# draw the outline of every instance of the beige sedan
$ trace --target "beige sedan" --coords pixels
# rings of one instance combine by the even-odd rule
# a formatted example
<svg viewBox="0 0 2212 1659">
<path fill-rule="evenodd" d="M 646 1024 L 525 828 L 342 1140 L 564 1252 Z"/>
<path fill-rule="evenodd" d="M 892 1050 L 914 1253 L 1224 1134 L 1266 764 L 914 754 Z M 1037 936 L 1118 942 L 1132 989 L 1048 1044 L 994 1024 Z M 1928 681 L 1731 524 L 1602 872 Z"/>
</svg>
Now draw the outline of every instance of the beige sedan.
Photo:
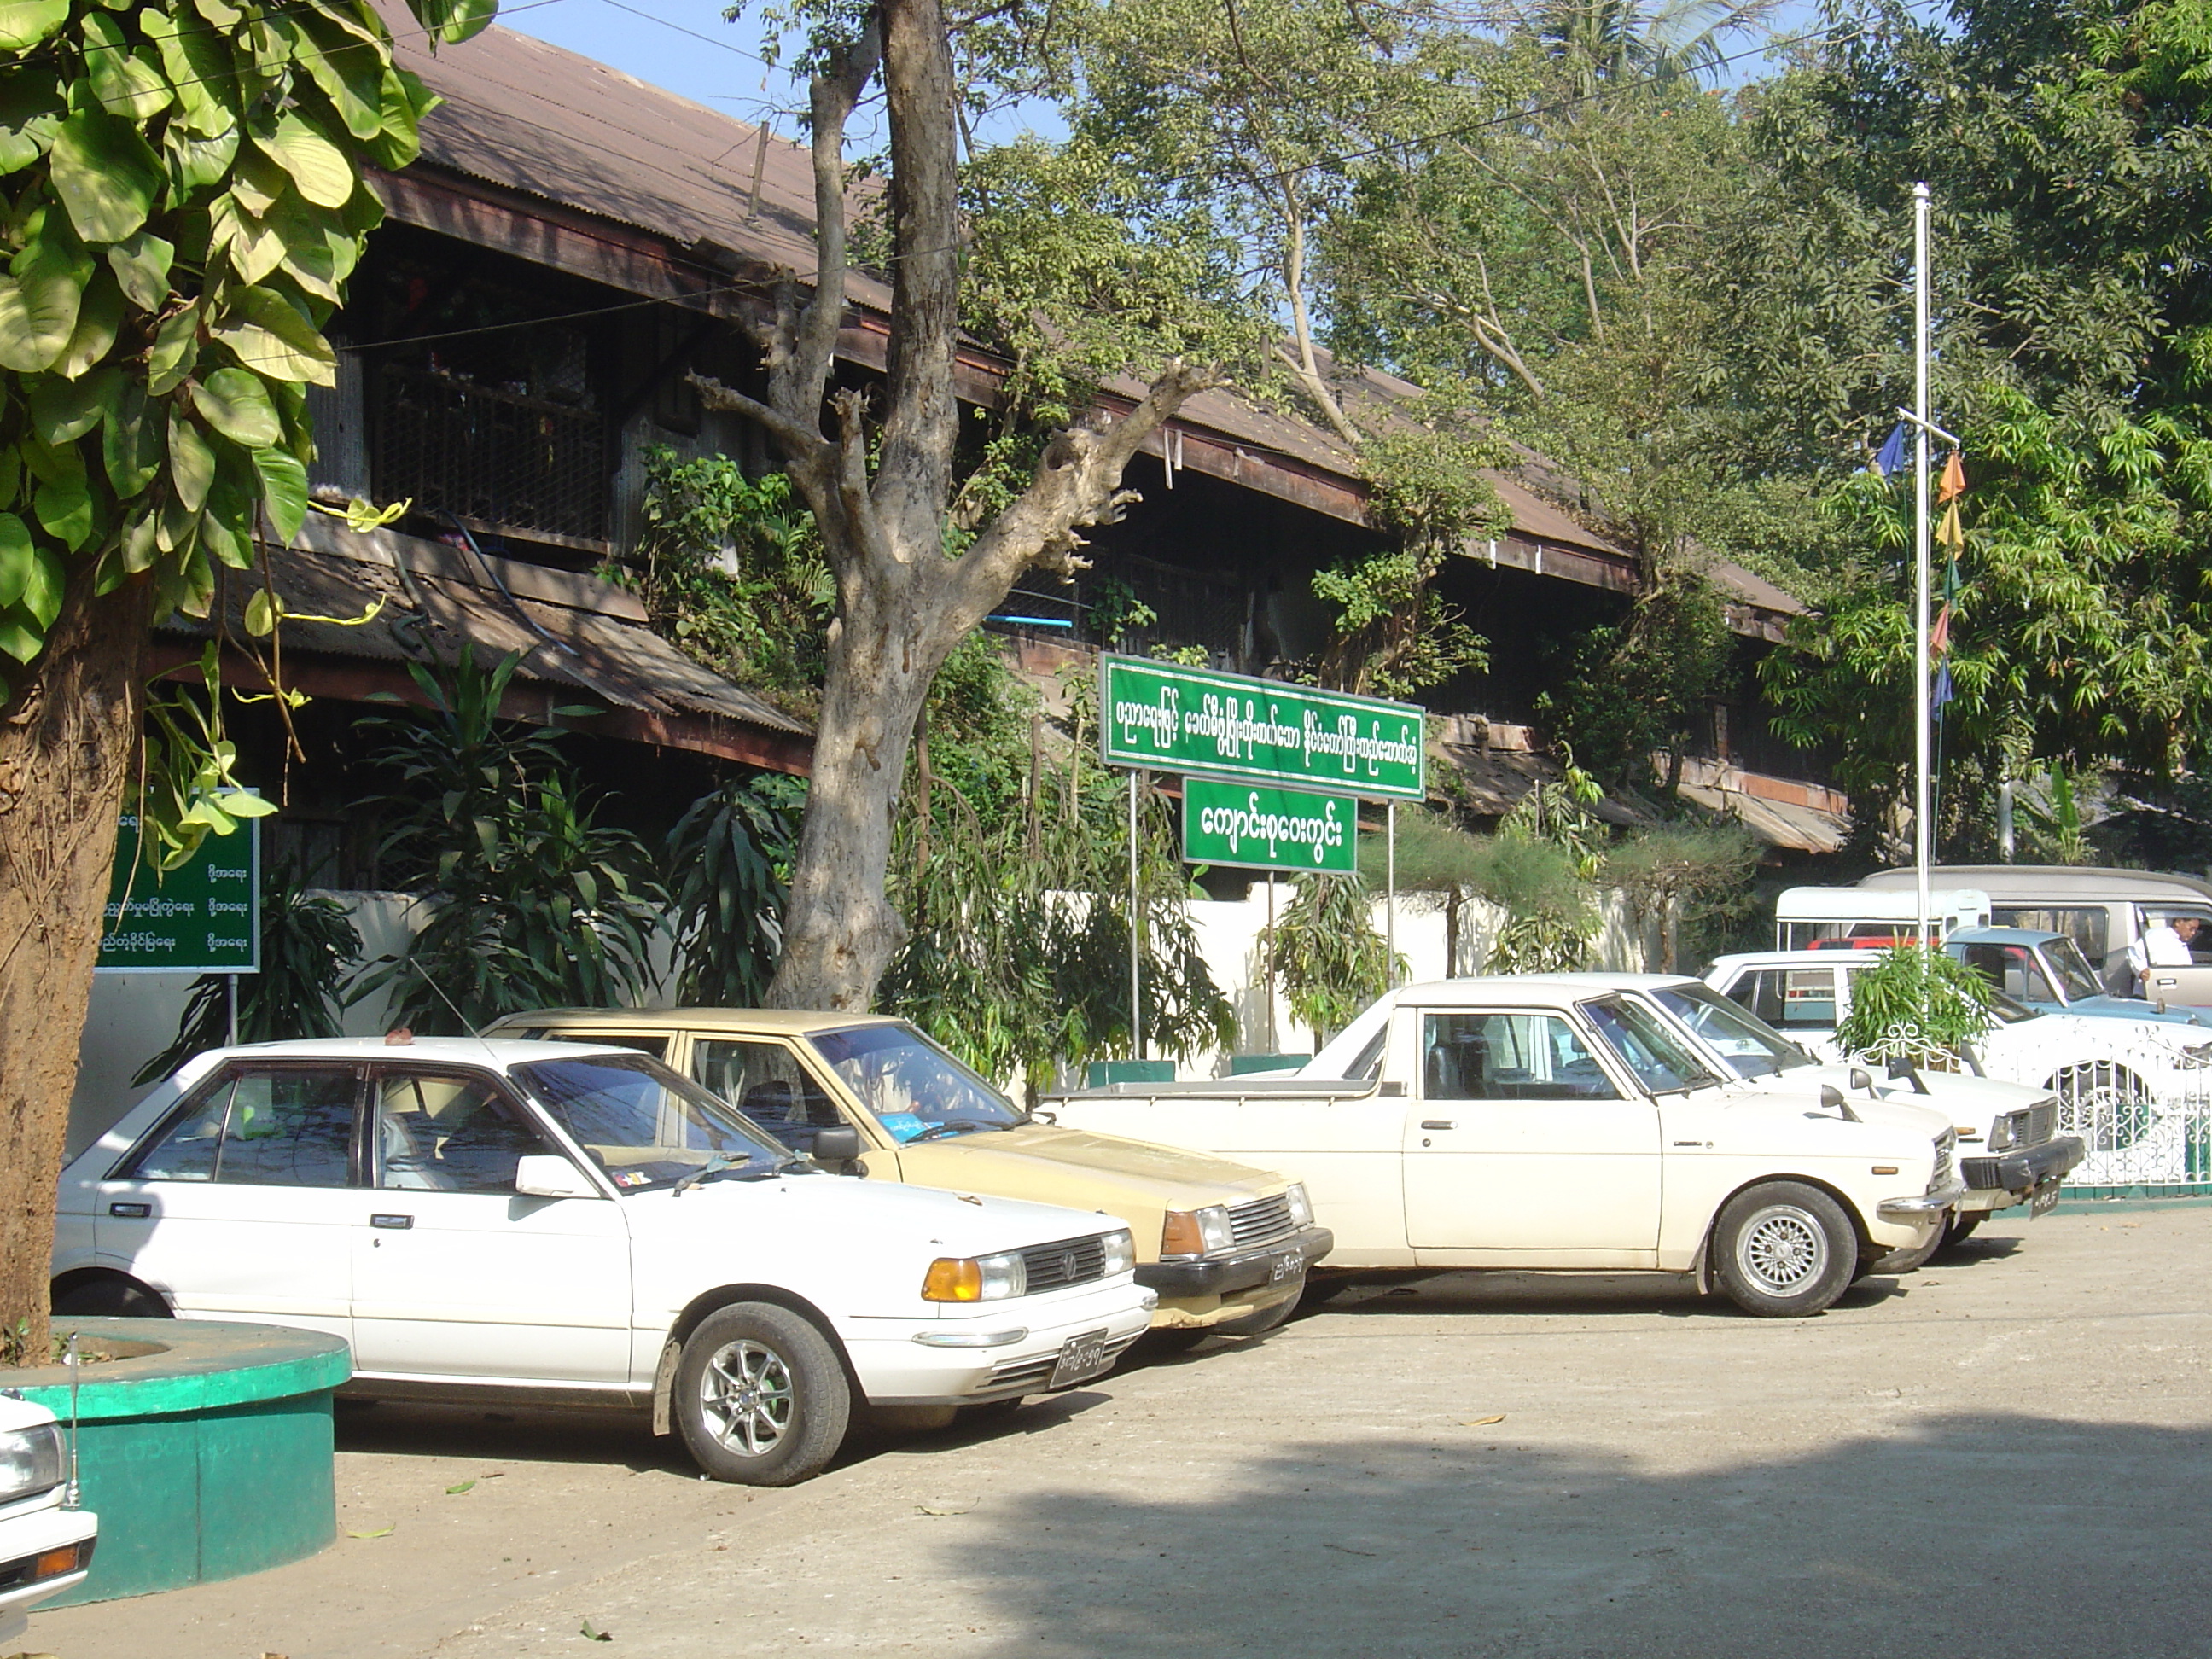
<svg viewBox="0 0 2212 1659">
<path fill-rule="evenodd" d="M 648 1052 L 729 1102 L 785 1144 L 860 1176 L 959 1192 L 1030 1200 L 1106 1213 L 1127 1223 L 1136 1243 L 1138 1281 L 1158 1292 L 1155 1328 L 1190 1334 L 1255 1335 L 1280 1323 L 1297 1304 L 1310 1265 L 1331 1249 L 1331 1233 L 1315 1224 L 1304 1187 L 1282 1176 L 1204 1154 L 1066 1127 L 1024 1114 L 988 1083 L 902 1019 L 770 1010 L 690 1008 L 669 1010 L 541 1010 L 507 1016 L 486 1034 L 617 1043 Z"/>
</svg>

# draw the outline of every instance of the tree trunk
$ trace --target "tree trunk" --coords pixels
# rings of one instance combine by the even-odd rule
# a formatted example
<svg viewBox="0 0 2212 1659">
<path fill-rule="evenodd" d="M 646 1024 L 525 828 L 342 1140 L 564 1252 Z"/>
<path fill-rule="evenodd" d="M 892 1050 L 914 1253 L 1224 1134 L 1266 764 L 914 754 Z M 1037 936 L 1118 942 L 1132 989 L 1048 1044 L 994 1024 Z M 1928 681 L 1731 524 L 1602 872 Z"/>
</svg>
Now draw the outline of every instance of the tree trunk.
<svg viewBox="0 0 2212 1659">
<path fill-rule="evenodd" d="M 35 1364 L 46 1352 L 54 1200 L 114 851 L 118 808 L 138 750 L 148 589 L 138 582 L 106 597 L 93 597 L 88 559 L 71 583 L 43 659 L 0 714 L 0 1325 L 25 1337 L 25 1352 Z"/>
</svg>

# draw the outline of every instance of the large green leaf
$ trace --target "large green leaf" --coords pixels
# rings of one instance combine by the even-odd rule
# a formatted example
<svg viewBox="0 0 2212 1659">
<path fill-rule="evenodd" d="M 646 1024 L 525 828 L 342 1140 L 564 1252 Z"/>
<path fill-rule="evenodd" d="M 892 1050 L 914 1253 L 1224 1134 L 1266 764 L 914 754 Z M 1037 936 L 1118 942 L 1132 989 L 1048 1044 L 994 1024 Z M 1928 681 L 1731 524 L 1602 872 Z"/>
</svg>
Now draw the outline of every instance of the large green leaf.
<svg viewBox="0 0 2212 1659">
<path fill-rule="evenodd" d="M 307 510 L 308 486 L 304 467 L 296 458 L 279 449 L 267 448 L 254 451 L 252 460 L 263 483 L 264 504 L 271 520 L 284 542 L 289 544 L 299 532 Z"/>
<path fill-rule="evenodd" d="M 173 406 L 167 417 L 168 474 L 176 501 L 195 514 L 204 506 L 216 472 L 216 455 L 210 442 L 191 421 Z"/>
<path fill-rule="evenodd" d="M 241 364 L 270 379 L 325 385 L 335 382 L 335 354 L 316 328 L 287 299 L 267 289 L 250 288 L 233 292 L 231 313 L 210 331 L 213 338 L 231 349 Z"/>
<path fill-rule="evenodd" d="M 122 376 L 121 369 L 111 367 L 75 380 L 52 378 L 40 380 L 32 391 L 27 401 L 33 428 L 46 444 L 57 447 L 73 442 L 94 429 L 119 392 Z"/>
<path fill-rule="evenodd" d="M 149 402 L 143 385 L 125 382 L 116 407 L 102 429 L 103 465 L 112 489 L 119 500 L 132 501 L 144 489 L 158 471 L 161 457 L 161 429 L 149 413 Z"/>
<path fill-rule="evenodd" d="M 123 240 L 144 224 L 161 193 L 163 172 L 154 152 L 130 122 L 96 108 L 81 108 L 61 123 L 52 152 L 52 182 L 79 234 L 88 243 L 105 244 Z"/>
<path fill-rule="evenodd" d="M 356 183 L 355 170 L 343 152 L 295 113 L 288 112 L 279 120 L 272 134 L 254 133 L 254 143 L 286 171 L 304 199 L 319 206 L 337 209 L 351 195 Z"/>
<path fill-rule="evenodd" d="M 200 301 L 193 301 L 170 315 L 160 324 L 149 356 L 147 391 L 155 397 L 164 396 L 190 375 L 197 362 L 201 313 Z"/>
<path fill-rule="evenodd" d="M 213 429 L 246 447 L 258 449 L 277 444 L 283 434 L 277 414 L 260 379 L 248 371 L 240 368 L 227 368 L 215 371 L 204 382 L 192 386 L 189 391 L 195 408 Z"/>
<path fill-rule="evenodd" d="M 82 292 L 77 319 L 70 337 L 54 365 L 54 372 L 72 379 L 81 376 L 110 355 L 119 331 L 125 305 L 120 289 L 109 271 L 95 269 Z"/>
<path fill-rule="evenodd" d="M 53 76 L 25 68 L 0 79 L 0 176 L 25 168 L 47 152 L 58 129 L 64 107 Z"/>
<path fill-rule="evenodd" d="M 76 325 L 82 293 L 82 267 L 53 236 L 42 235 L 16 259 L 14 275 L 0 275 L 0 368 L 31 373 L 50 368 L 67 346 Z"/>
<path fill-rule="evenodd" d="M 372 152 L 380 165 L 393 171 L 411 164 L 419 151 L 419 125 L 422 118 L 441 101 L 410 72 L 395 65 L 386 69 L 380 88 L 381 130 L 372 142 Z"/>
<path fill-rule="evenodd" d="M 0 0 L 0 52 L 24 52 L 46 40 L 64 26 L 70 11 L 70 0 Z"/>
<path fill-rule="evenodd" d="M 49 628 L 60 611 L 67 575 L 60 559 L 50 549 L 35 548 L 21 598 L 17 602 L 34 620 L 41 634 Z"/>
<path fill-rule="evenodd" d="M 28 581 L 34 560 L 35 544 L 28 526 L 15 514 L 0 513 L 0 610 L 17 604 Z"/>
<path fill-rule="evenodd" d="M 143 123 L 168 106 L 174 96 L 160 70 L 133 50 L 116 20 L 95 13 L 87 15 L 80 25 L 87 77 L 93 95 L 105 111 Z"/>
<path fill-rule="evenodd" d="M 174 252 L 172 244 L 148 231 L 143 231 L 110 247 L 106 257 L 128 300 L 143 310 L 157 313 L 165 305 L 170 290 L 170 272 Z"/>
<path fill-rule="evenodd" d="M 229 172 L 240 146 L 240 135 L 234 128 L 216 135 L 195 137 L 173 125 L 164 137 L 164 149 L 180 194 L 221 184 Z"/>
<path fill-rule="evenodd" d="M 358 140 L 373 137 L 383 123 L 380 94 L 380 54 L 357 35 L 324 14 L 310 11 L 295 19 L 279 15 L 270 20 L 270 27 L 290 33 L 297 58 L 330 102 L 349 134 Z"/>
<path fill-rule="evenodd" d="M 82 478 L 42 484 L 36 492 L 33 508 L 40 521 L 47 532 L 65 544 L 72 551 L 80 550 L 92 537 L 95 525 L 95 503 Z"/>
<path fill-rule="evenodd" d="M 233 131 L 237 122 L 236 59 L 230 46 L 201 21 L 173 16 L 155 37 L 168 77 L 179 94 L 182 109 L 173 123 L 205 138 Z"/>
</svg>

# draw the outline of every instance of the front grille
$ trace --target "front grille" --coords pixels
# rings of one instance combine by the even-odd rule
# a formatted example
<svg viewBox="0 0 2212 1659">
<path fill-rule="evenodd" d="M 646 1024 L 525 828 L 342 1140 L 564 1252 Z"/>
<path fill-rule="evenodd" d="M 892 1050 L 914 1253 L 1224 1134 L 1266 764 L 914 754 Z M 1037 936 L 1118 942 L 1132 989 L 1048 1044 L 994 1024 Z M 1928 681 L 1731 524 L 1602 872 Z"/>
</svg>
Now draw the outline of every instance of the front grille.
<svg viewBox="0 0 2212 1659">
<path fill-rule="evenodd" d="M 1090 1281 L 1104 1277 L 1105 1251 L 1103 1237 L 1095 1235 L 1029 1248 L 1021 1252 L 1026 1268 L 1028 1293 L 1034 1293 Z"/>
<path fill-rule="evenodd" d="M 1239 1249 L 1264 1245 L 1291 1236 L 1295 1231 L 1287 1194 L 1279 1194 L 1231 1206 L 1230 1212 L 1234 1243 Z"/>
<path fill-rule="evenodd" d="M 1927 1190 L 1933 1192 L 1950 1180 L 1953 1170 L 1954 1135 L 1948 1130 L 1935 1141 L 1935 1161 Z"/>
<path fill-rule="evenodd" d="M 1017 1387 L 1024 1388 L 1040 1386 L 1048 1382 L 1058 1361 L 1057 1352 L 1009 1362 L 994 1368 L 985 1383 L 975 1393 L 994 1393 Z M 1117 1359 L 1137 1339 L 1133 1335 L 1109 1341 L 1103 1350 L 1109 1359 Z"/>
<path fill-rule="evenodd" d="M 2057 1133 L 2058 1105 L 2055 1097 L 2030 1107 L 2002 1115 L 1992 1129 L 1990 1145 L 1990 1151 L 2008 1151 L 2041 1145 Z"/>
</svg>

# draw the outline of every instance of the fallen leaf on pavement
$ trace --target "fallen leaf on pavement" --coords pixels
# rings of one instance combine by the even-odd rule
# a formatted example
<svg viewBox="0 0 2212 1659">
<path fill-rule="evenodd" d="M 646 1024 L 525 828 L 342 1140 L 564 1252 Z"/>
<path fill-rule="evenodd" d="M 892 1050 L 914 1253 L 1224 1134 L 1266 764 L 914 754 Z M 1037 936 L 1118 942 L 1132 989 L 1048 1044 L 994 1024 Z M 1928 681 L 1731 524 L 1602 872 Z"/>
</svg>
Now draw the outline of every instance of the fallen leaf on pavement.
<svg viewBox="0 0 2212 1659">
<path fill-rule="evenodd" d="M 973 1500 L 966 1503 L 951 1502 L 925 1503 L 917 1506 L 921 1514 L 936 1516 L 949 1516 L 963 1515 L 969 1512 L 975 1505 Z"/>
<path fill-rule="evenodd" d="M 447 1495 L 459 1495 L 465 1493 L 473 1488 L 477 1483 L 477 1480 L 471 1479 L 445 1488 Z"/>
<path fill-rule="evenodd" d="M 1505 1420 L 1505 1415 L 1502 1413 L 1474 1419 L 1463 1420 L 1462 1426 L 1484 1426 L 1501 1423 Z"/>
<path fill-rule="evenodd" d="M 586 1639 L 598 1642 L 612 1642 L 611 1633 L 595 1630 L 587 1619 L 580 1625 L 580 1634 Z"/>
<path fill-rule="evenodd" d="M 1373 1559 L 1378 1553 L 1356 1549 L 1338 1544 L 1324 1541 L 1324 1547 L 1343 1553 Z"/>
<path fill-rule="evenodd" d="M 349 1531 L 347 1535 L 353 1538 L 367 1540 L 390 1536 L 396 1529 L 394 1526 L 387 1526 L 380 1529 L 368 1530 Z"/>
</svg>

